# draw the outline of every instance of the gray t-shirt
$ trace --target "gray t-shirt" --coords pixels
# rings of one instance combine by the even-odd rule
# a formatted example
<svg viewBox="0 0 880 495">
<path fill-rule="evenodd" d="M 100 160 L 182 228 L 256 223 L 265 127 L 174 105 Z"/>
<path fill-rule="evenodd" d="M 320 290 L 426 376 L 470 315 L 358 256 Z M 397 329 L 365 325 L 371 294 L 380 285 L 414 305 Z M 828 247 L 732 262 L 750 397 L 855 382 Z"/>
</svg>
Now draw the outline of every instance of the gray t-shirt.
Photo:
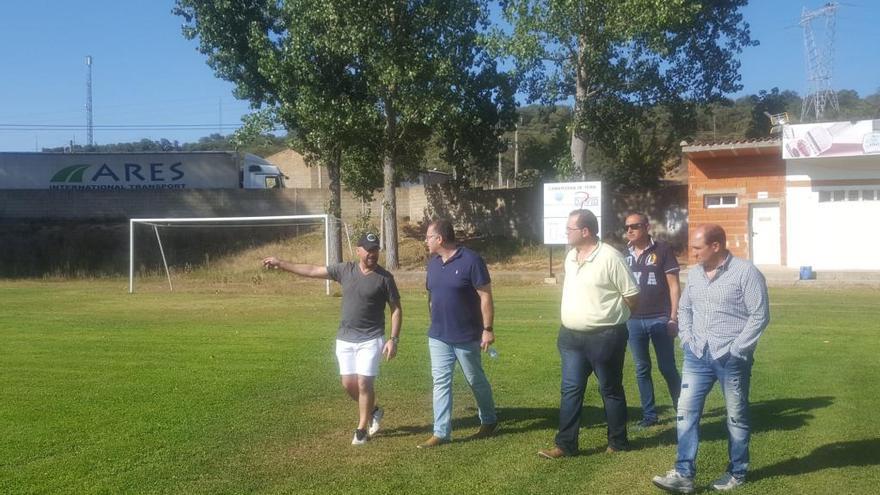
<svg viewBox="0 0 880 495">
<path fill-rule="evenodd" d="M 385 304 L 400 300 L 400 296 L 393 276 L 383 268 L 379 267 L 366 274 L 362 273 L 357 262 L 346 262 L 327 266 L 327 270 L 331 279 L 342 284 L 342 312 L 337 339 L 354 343 L 368 341 L 384 335 L 385 317 Z"/>
</svg>

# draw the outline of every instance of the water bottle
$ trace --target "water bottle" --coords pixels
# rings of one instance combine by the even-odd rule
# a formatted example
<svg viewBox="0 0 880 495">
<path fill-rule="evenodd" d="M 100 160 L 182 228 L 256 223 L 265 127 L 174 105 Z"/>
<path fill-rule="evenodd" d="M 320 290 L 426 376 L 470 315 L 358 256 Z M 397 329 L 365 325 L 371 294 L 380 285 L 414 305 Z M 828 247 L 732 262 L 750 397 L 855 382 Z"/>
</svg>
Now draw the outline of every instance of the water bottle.
<svg viewBox="0 0 880 495">
<path fill-rule="evenodd" d="M 493 347 L 489 347 L 487 351 L 488 357 L 491 359 L 497 359 L 498 355 L 498 351 Z"/>
</svg>

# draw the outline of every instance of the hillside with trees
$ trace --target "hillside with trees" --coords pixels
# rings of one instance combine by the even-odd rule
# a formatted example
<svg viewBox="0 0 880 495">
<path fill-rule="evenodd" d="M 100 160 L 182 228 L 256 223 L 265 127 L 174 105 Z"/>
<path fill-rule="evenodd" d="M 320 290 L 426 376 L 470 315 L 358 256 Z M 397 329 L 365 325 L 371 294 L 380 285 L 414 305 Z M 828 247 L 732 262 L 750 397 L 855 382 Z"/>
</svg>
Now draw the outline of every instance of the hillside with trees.
<svg viewBox="0 0 880 495">
<path fill-rule="evenodd" d="M 527 106 L 519 109 L 518 140 L 513 131 L 503 135 L 507 148 L 501 155 L 502 185 L 513 184 L 515 160 L 514 140 L 519 142 L 517 185 L 529 185 L 536 182 L 573 179 L 576 175 L 568 161 L 570 129 L 572 122 L 572 108 L 565 106 L 546 107 L 540 106 Z M 802 100 L 795 91 L 772 89 L 734 99 L 726 98 L 714 103 L 699 106 L 695 114 L 694 131 L 675 135 L 675 142 L 722 142 L 770 137 L 770 121 L 764 112 L 772 114 L 788 112 L 793 124 L 799 124 Z M 644 174 L 636 169 L 642 165 L 642 159 L 627 160 L 626 155 L 612 156 L 605 147 L 592 149 L 591 158 L 599 169 L 606 168 L 603 178 L 611 187 L 636 188 L 651 184 L 644 181 Z M 840 90 L 838 94 L 840 112 L 829 116 L 827 120 L 859 120 L 880 118 L 880 90 L 863 98 L 852 90 Z M 679 162 L 679 149 L 674 149 L 667 157 L 659 157 L 664 163 L 663 171 Z M 486 181 L 490 184 L 497 185 L 497 173 Z M 616 173 L 609 173 L 607 167 L 616 167 Z"/>
<path fill-rule="evenodd" d="M 547 106 L 529 105 L 517 109 L 516 129 L 502 133 L 503 150 L 497 154 L 501 169 L 501 180 L 499 185 L 498 160 L 494 168 L 473 169 L 469 171 L 469 183 L 495 187 L 529 186 L 544 181 L 566 180 L 576 178 L 569 156 L 569 144 L 572 121 L 572 108 L 564 105 Z M 770 122 L 764 112 L 772 114 L 788 112 L 794 124 L 800 123 L 802 99 L 796 91 L 774 88 L 755 94 L 699 106 L 696 112 L 695 129 L 692 133 L 677 135 L 677 142 L 721 142 L 770 137 Z M 268 156 L 287 148 L 291 141 L 288 137 L 258 134 L 243 140 L 238 136 L 213 134 L 189 143 L 181 143 L 164 139 L 74 147 L 72 151 L 120 152 L 240 150 L 262 156 Z M 840 111 L 828 120 L 859 120 L 880 118 L 880 91 L 863 97 L 853 90 L 840 90 L 838 94 Z M 453 174 L 457 171 L 441 156 L 444 150 L 439 139 L 435 139 L 427 148 L 419 169 L 435 169 Z M 590 157 L 601 164 L 615 163 L 602 149 L 594 149 Z M 611 182 L 622 187 L 645 187 L 641 182 Z M 666 162 L 674 165 L 678 160 L 678 153 L 673 153 Z M 50 148 L 43 151 L 60 152 L 63 148 Z M 514 181 L 515 167 L 519 174 Z M 519 151 L 515 154 L 515 143 Z"/>
<path fill-rule="evenodd" d="M 151 152 L 174 151 L 218 151 L 237 150 L 254 154 L 263 157 L 271 155 L 287 148 L 289 140 L 288 138 L 265 134 L 260 135 L 243 143 L 233 135 L 225 136 L 215 133 L 208 136 L 202 137 L 198 141 L 181 143 L 162 138 L 158 140 L 143 139 L 139 141 L 115 143 L 89 146 L 85 145 L 74 145 L 72 149 L 67 147 L 49 148 L 43 148 L 43 152 L 61 152 L 65 151 L 80 152 Z"/>
</svg>

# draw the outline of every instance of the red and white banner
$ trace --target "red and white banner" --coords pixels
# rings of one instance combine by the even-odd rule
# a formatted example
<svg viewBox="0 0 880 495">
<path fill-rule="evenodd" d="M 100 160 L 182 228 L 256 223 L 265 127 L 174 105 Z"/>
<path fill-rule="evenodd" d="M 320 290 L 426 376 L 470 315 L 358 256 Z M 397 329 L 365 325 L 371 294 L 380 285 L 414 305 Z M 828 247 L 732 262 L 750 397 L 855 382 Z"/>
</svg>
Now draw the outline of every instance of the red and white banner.
<svg viewBox="0 0 880 495">
<path fill-rule="evenodd" d="M 858 156 L 880 154 L 880 120 L 864 120 L 861 121 L 788 125 L 783 128 L 783 144 L 782 149 L 783 159 L 800 159 L 804 158 Z"/>
</svg>

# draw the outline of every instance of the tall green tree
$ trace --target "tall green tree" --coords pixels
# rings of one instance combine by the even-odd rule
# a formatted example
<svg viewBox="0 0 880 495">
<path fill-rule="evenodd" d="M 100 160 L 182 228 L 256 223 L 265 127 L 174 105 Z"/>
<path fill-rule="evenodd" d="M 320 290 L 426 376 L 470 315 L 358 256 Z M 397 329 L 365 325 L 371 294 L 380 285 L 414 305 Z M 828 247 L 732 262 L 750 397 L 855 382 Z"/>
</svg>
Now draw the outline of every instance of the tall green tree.
<svg viewBox="0 0 880 495">
<path fill-rule="evenodd" d="M 432 136 L 436 136 L 445 151 L 443 157 L 457 166 L 485 166 L 498 147 L 498 137 L 513 113 L 512 92 L 497 69 L 495 61 L 480 44 L 482 33 L 488 28 L 488 12 L 484 0 L 339 0 L 331 3 L 335 16 L 350 18 L 354 28 L 337 34 L 337 40 L 357 61 L 356 66 L 372 99 L 372 116 L 381 123 L 381 133 L 377 138 L 382 157 L 383 173 L 384 233 L 387 265 L 392 269 L 398 266 L 395 186 L 398 179 L 419 166 Z"/>
<path fill-rule="evenodd" d="M 256 112 L 246 119 L 243 135 L 254 134 L 279 124 L 287 130 L 308 161 L 324 165 L 328 171 L 330 198 L 327 213 L 335 219 L 341 219 L 341 182 L 348 151 L 369 149 L 371 134 L 367 131 L 377 124 L 369 118 L 369 103 L 363 82 L 351 68 L 352 60 L 336 48 L 326 29 L 346 23 L 344 19 L 335 21 L 328 13 L 329 2 L 306 0 L 256 0 L 250 1 L 178 0 L 174 12 L 184 18 L 184 36 L 199 41 L 199 48 L 218 76 L 234 83 L 236 96 L 250 101 Z M 372 176 L 368 170 L 360 170 L 362 155 L 350 160 L 358 165 L 356 177 L 363 179 L 355 183 L 354 192 L 363 194 L 381 173 L 377 168 Z M 331 261 L 341 260 L 340 224 L 333 221 L 330 231 Z"/>
<path fill-rule="evenodd" d="M 391 270 L 398 267 L 395 187 L 399 179 L 417 168 L 426 145 L 438 128 L 444 143 L 457 141 L 455 157 L 479 157 L 481 152 L 462 137 L 481 136 L 495 141 L 502 130 L 500 123 L 513 103 L 494 62 L 478 43 L 489 19 L 483 0 L 251 0 L 247 2 L 204 0 L 178 0 L 176 11 L 187 19 L 185 35 L 199 39 L 201 49 L 219 76 L 235 82 L 237 95 L 269 110 L 268 114 L 295 134 L 307 153 L 326 164 L 334 184 L 334 169 L 349 187 L 368 188 L 376 177 L 382 177 L 386 263 Z"/>
<path fill-rule="evenodd" d="M 740 10 L 748 0 L 502 0 L 503 15 L 512 26 L 511 32 L 499 36 L 499 49 L 514 59 L 530 100 L 546 102 L 573 101 L 574 123 L 571 129 L 570 149 L 572 163 L 582 177 L 596 176 L 600 172 L 588 158 L 588 151 L 593 145 L 617 162 L 614 167 L 633 167 L 635 173 L 623 173 L 624 180 L 642 180 L 652 175 L 639 170 L 663 160 L 656 152 L 659 146 L 670 152 L 674 148 L 675 138 L 694 126 L 694 103 L 716 99 L 727 93 L 740 89 L 736 56 L 746 46 L 754 44 Z M 662 125 L 657 124 L 658 118 L 666 122 Z"/>
</svg>

